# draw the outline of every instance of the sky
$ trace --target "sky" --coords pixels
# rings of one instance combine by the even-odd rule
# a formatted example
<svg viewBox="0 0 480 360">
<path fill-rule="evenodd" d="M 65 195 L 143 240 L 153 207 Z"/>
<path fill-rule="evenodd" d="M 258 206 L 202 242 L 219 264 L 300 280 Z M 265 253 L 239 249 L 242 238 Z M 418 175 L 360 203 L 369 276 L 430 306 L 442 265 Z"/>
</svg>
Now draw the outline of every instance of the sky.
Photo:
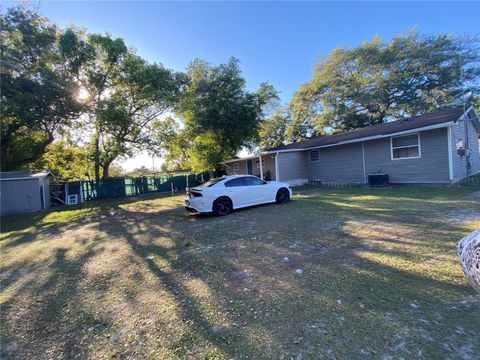
<svg viewBox="0 0 480 360">
<path fill-rule="evenodd" d="M 458 35 L 480 35 L 480 1 L 470 2 L 360 2 L 241 2 L 221 1 L 213 2 L 107 1 L 50 1 L 42 0 L 39 4 L 39 11 L 62 28 L 73 24 L 90 32 L 110 33 L 115 37 L 122 37 L 128 45 L 134 47 L 139 55 L 152 62 L 158 62 L 171 69 L 182 71 L 192 59 L 200 57 L 214 64 L 225 62 L 232 56 L 238 58 L 249 90 L 255 91 L 261 82 L 267 81 L 280 91 L 281 100 L 286 104 L 299 86 L 310 79 L 313 66 L 319 57 L 328 55 L 337 46 L 354 47 L 377 35 L 387 42 L 394 34 L 405 33 L 414 28 L 423 33 L 449 32 Z M 127 168 L 143 165 L 151 167 L 152 161 L 142 155 L 121 165 Z M 16 3 L 3 1 L 5 7 Z"/>
</svg>

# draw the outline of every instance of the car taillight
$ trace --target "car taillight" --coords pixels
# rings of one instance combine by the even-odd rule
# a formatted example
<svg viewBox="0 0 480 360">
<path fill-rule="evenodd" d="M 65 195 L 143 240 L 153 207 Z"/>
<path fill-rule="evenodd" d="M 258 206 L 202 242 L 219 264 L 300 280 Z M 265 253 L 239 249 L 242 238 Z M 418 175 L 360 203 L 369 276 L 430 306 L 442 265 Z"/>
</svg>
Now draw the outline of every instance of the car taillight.
<svg viewBox="0 0 480 360">
<path fill-rule="evenodd" d="M 191 196 L 196 197 L 201 197 L 203 196 L 202 193 L 197 192 L 193 191 L 190 192 Z"/>
</svg>

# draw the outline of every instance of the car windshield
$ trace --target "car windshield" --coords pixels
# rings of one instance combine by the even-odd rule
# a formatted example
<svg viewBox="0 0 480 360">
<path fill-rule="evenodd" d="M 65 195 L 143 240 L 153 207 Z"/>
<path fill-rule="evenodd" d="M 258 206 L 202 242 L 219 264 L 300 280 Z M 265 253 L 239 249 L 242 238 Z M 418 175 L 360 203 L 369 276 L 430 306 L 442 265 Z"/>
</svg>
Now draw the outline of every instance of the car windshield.
<svg viewBox="0 0 480 360">
<path fill-rule="evenodd" d="M 216 184 L 226 179 L 223 177 L 217 177 L 219 178 L 214 178 L 198 186 L 195 187 L 198 188 L 202 188 L 211 187 Z"/>
</svg>

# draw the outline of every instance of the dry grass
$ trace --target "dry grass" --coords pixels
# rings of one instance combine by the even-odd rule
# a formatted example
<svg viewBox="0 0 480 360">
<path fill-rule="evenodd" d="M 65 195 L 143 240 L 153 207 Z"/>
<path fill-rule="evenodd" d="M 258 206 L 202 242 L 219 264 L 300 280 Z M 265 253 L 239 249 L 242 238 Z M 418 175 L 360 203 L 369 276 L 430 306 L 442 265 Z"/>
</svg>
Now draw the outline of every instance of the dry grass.
<svg viewBox="0 0 480 360">
<path fill-rule="evenodd" d="M 480 202 L 472 194 L 479 191 L 478 185 L 453 188 L 409 187 L 405 186 L 380 189 L 297 189 L 294 200 L 285 205 L 271 205 L 242 210 L 223 218 L 187 215 L 181 206 L 182 197 L 155 197 L 95 202 L 68 210 L 2 219 L 1 252 L 2 356 L 9 358 L 150 358 L 155 359 L 292 358 L 372 359 L 431 358 L 474 359 L 480 352 L 480 300 L 463 276 L 455 251 L 455 242 L 480 225 Z"/>
</svg>

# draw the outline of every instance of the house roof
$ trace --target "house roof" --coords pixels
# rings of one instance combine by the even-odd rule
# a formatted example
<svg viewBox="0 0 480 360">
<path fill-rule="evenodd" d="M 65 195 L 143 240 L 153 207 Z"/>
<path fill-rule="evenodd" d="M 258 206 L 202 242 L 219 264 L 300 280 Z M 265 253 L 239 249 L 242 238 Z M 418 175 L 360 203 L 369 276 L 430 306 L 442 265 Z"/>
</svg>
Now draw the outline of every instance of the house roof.
<svg viewBox="0 0 480 360">
<path fill-rule="evenodd" d="M 49 176 L 54 176 L 50 171 L 38 170 L 27 170 L 29 171 L 24 171 L 4 172 L 0 172 L 0 180 L 21 180 L 28 179 L 43 178 Z"/>
<path fill-rule="evenodd" d="M 223 163 L 228 163 L 241 161 L 246 160 L 255 159 L 259 159 L 259 155 L 257 154 L 255 155 L 254 155 L 243 157 L 237 157 L 233 159 L 222 162 Z M 266 155 L 266 153 L 261 153 L 262 156 Z"/>
<path fill-rule="evenodd" d="M 322 136 L 309 139 L 301 142 L 289 144 L 269 149 L 267 151 L 291 150 L 296 149 L 302 150 L 310 148 L 332 145 L 339 143 L 357 141 L 361 141 L 361 139 L 373 137 L 393 134 L 405 131 L 429 127 L 458 120 L 463 115 L 464 111 L 463 106 L 459 106 L 451 108 L 437 111 L 422 115 L 386 123 L 355 129 L 345 132 L 328 136 Z"/>
</svg>

